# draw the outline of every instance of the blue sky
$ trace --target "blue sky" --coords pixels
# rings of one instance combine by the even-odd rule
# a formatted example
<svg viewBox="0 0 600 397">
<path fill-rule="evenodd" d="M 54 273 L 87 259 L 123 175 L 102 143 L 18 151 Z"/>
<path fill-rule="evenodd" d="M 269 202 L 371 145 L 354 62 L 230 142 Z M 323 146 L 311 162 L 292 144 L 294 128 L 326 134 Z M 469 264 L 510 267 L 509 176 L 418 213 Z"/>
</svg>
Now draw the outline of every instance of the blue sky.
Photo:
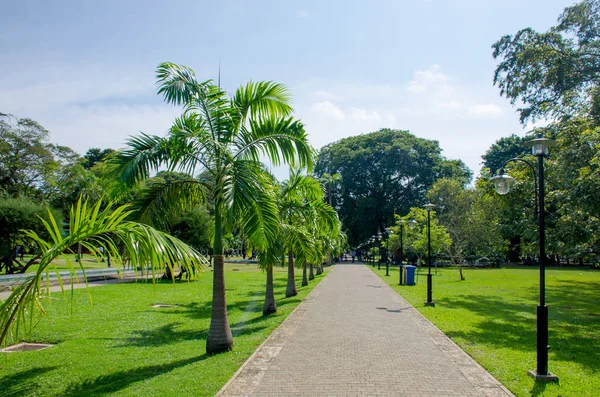
<svg viewBox="0 0 600 397">
<path fill-rule="evenodd" d="M 495 64 L 490 46 L 504 34 L 511 34 L 525 27 L 546 31 L 572 1 L 546 0 L 493 0 L 253 1 L 232 0 L 216 1 L 33 1 L 23 0 L 3 3 L 0 19 L 0 112 L 33 118 L 51 131 L 51 141 L 69 146 L 83 154 L 90 147 L 123 148 L 126 138 L 141 131 L 162 136 L 180 109 L 162 103 L 156 93 L 154 70 L 159 62 L 168 61 L 193 67 L 200 79 L 216 79 L 220 58 L 223 87 L 230 92 L 247 80 L 273 80 L 286 84 L 293 94 L 296 116 L 304 120 L 311 142 L 316 148 L 348 136 L 371 132 L 384 127 L 409 130 L 418 137 L 438 140 L 446 158 L 460 158 L 477 174 L 483 154 L 496 139 L 514 133 L 522 135 L 532 126 L 521 126 L 513 107 L 492 84 Z"/>
</svg>

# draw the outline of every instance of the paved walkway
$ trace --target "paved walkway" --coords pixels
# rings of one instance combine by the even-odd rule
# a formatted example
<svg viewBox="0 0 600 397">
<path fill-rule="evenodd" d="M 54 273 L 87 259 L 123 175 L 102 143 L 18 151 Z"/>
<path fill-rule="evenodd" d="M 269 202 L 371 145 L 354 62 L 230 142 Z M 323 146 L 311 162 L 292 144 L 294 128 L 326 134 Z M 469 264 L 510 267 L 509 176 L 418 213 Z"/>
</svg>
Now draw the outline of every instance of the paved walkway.
<svg viewBox="0 0 600 397">
<path fill-rule="evenodd" d="M 411 306 L 365 265 L 336 265 L 306 299 L 253 355 L 216 396 L 222 397 L 245 396 L 412 396 L 424 397 L 453 396 L 459 397 L 480 396 L 513 396 L 503 386 Z"/>
</svg>

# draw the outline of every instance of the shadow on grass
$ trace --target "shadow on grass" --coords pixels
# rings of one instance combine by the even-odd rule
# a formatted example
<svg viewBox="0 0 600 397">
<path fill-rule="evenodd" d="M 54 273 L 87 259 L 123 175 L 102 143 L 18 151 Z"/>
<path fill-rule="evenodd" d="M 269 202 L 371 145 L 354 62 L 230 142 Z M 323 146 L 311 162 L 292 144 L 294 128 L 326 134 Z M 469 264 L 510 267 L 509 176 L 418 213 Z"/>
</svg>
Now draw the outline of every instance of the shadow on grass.
<svg viewBox="0 0 600 397">
<path fill-rule="evenodd" d="M 114 347 L 118 348 L 134 346 L 140 347 L 161 346 L 191 340 L 206 340 L 208 331 L 206 330 L 177 330 L 177 327 L 182 324 L 175 322 L 152 329 L 145 329 L 132 331 L 132 337 L 118 339 L 122 343 Z"/>
<path fill-rule="evenodd" d="M 537 397 L 544 394 L 546 388 L 547 382 L 539 381 L 540 380 L 535 380 L 532 388 L 530 392 L 532 397 Z"/>
<path fill-rule="evenodd" d="M 549 310 L 549 329 L 550 359 L 575 362 L 594 371 L 600 370 L 600 351 L 594 347 L 600 337 L 600 317 L 585 315 L 592 309 L 593 303 L 581 301 L 591 299 L 596 292 L 594 288 L 587 291 L 581 291 L 586 288 L 578 284 L 577 288 L 568 281 L 553 286 L 555 297 Z M 499 298 L 486 296 L 467 295 L 444 300 L 449 307 L 465 309 L 476 314 L 480 321 L 474 324 L 475 329 L 466 331 L 451 331 L 446 334 L 452 338 L 462 338 L 479 344 L 495 346 L 522 351 L 530 351 L 534 356 L 536 349 L 536 306 L 525 303 L 511 303 Z M 571 306 L 559 306 L 567 304 Z"/>
<path fill-rule="evenodd" d="M 6 376 L 0 377 L 0 391 L 2 396 L 9 397 L 15 397 L 36 392 L 41 392 L 43 396 L 43 390 L 38 390 L 42 387 L 38 381 L 37 383 L 37 378 L 43 374 L 50 371 L 55 370 L 58 366 L 50 366 L 48 367 L 35 367 Z"/>
<path fill-rule="evenodd" d="M 129 370 L 121 371 L 97 377 L 97 378 L 70 385 L 62 394 L 63 397 L 79 397 L 102 396 L 109 395 L 125 388 L 136 382 L 147 380 L 174 370 L 209 358 L 210 356 L 204 354 L 202 355 L 165 364 L 140 367 Z"/>
</svg>

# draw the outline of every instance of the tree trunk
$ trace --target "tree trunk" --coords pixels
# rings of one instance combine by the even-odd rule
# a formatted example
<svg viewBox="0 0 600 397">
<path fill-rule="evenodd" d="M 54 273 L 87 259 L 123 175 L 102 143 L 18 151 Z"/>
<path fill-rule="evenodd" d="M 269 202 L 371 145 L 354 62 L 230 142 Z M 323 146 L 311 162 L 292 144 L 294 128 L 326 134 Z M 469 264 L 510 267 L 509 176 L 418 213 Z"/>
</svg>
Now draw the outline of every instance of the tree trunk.
<svg viewBox="0 0 600 397">
<path fill-rule="evenodd" d="M 465 280 L 465 278 L 463 274 L 463 268 L 462 264 L 459 264 L 459 268 L 460 280 L 463 281 Z"/>
<path fill-rule="evenodd" d="M 216 208 L 215 215 L 214 261 L 213 274 L 213 291 L 211 320 L 206 343 L 206 350 L 207 354 L 214 354 L 230 350 L 233 345 L 233 339 L 228 320 L 226 301 L 224 273 L 224 264 L 222 240 L 222 221 L 220 211 Z"/>
<path fill-rule="evenodd" d="M 306 286 L 308 285 L 307 270 L 307 264 L 308 263 L 304 262 L 303 267 L 302 285 L 302 286 Z"/>
<path fill-rule="evenodd" d="M 77 248 L 77 262 L 81 263 L 82 253 L 82 246 L 79 242 Z"/>
<path fill-rule="evenodd" d="M 292 250 L 290 249 L 288 252 L 288 275 L 287 282 L 286 297 L 296 296 L 298 293 L 295 281 L 294 266 L 294 262 Z"/>
<path fill-rule="evenodd" d="M 266 291 L 265 300 L 263 308 L 263 315 L 268 315 L 276 312 L 277 310 L 273 289 L 273 266 L 268 264 L 266 271 L 267 272 Z"/>
<path fill-rule="evenodd" d="M 309 280 L 313 280 L 315 278 L 313 269 L 313 265 L 311 262 L 309 272 Z"/>
<path fill-rule="evenodd" d="M 322 264 L 317 264 L 316 269 L 316 275 L 319 275 L 323 273 L 323 271 Z"/>
</svg>

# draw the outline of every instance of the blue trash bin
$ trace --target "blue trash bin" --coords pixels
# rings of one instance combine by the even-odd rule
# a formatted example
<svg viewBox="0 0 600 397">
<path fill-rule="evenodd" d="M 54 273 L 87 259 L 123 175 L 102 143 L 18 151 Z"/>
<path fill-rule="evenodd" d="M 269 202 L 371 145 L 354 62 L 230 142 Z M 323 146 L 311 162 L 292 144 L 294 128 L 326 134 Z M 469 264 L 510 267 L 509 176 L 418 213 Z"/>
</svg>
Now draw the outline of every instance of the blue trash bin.
<svg viewBox="0 0 600 397">
<path fill-rule="evenodd" d="M 410 286 L 415 285 L 415 271 L 416 267 L 411 265 L 408 265 L 404 267 L 405 273 L 405 285 L 409 285 Z"/>
</svg>

